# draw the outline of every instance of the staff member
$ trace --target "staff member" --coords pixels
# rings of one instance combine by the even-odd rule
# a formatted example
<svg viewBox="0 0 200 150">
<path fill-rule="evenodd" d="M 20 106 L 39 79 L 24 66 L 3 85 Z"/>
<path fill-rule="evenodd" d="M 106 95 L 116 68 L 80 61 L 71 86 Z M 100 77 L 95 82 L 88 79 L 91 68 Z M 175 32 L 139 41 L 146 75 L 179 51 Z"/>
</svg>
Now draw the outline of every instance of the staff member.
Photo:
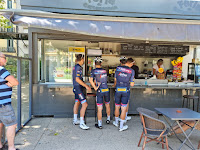
<svg viewBox="0 0 200 150">
<path fill-rule="evenodd" d="M 156 62 L 158 63 L 154 65 L 153 68 L 153 75 L 156 75 L 157 79 L 165 79 L 165 75 L 163 63 L 163 59 L 160 59 Z"/>
<path fill-rule="evenodd" d="M 98 124 L 95 124 L 96 127 L 100 129 L 102 129 L 102 116 L 103 104 L 103 100 L 105 100 L 106 111 L 107 115 L 107 119 L 106 123 L 109 124 L 110 122 L 110 95 L 109 90 L 107 84 L 107 74 L 106 70 L 102 69 L 101 65 L 102 63 L 102 59 L 100 57 L 96 57 L 94 61 L 95 61 L 95 65 L 96 69 L 93 69 L 91 72 L 91 76 L 89 80 L 91 84 L 97 93 L 96 100 L 98 110 L 97 114 L 98 120 Z M 95 86 L 94 79 L 96 83 L 96 85 Z"/>
<path fill-rule="evenodd" d="M 128 67 L 127 63 L 127 59 L 126 57 L 122 57 L 121 56 L 120 61 L 123 66 L 118 66 L 116 69 L 115 75 L 115 79 L 114 86 L 116 86 L 115 99 L 115 120 L 113 123 L 114 126 L 118 127 L 119 119 L 119 111 L 121 106 L 121 118 L 119 131 L 123 131 L 128 129 L 128 127 L 126 124 L 124 127 L 124 123 L 127 121 L 125 120 L 126 114 L 126 109 L 130 95 L 130 86 L 134 86 L 134 70 L 133 70 L 129 67 Z"/>
<path fill-rule="evenodd" d="M 131 68 L 135 71 L 135 79 L 138 79 L 139 68 L 136 64 L 136 61 L 131 58 L 129 59 L 132 59 L 133 63 Z"/>
<path fill-rule="evenodd" d="M 88 105 L 84 95 L 83 90 L 84 86 L 87 90 L 91 90 L 91 88 L 83 82 L 82 71 L 82 66 L 84 63 L 84 55 L 80 54 L 79 53 L 76 57 L 76 61 L 77 63 L 73 69 L 73 87 L 74 85 L 73 91 L 75 95 L 75 99 L 74 110 L 74 115 L 73 124 L 76 125 L 80 124 L 80 128 L 84 130 L 90 129 L 89 128 L 89 127 L 85 125 L 84 120 L 85 112 Z M 77 118 L 78 114 L 78 109 L 80 104 L 82 104 L 82 107 L 80 111 L 80 122 Z"/>
</svg>

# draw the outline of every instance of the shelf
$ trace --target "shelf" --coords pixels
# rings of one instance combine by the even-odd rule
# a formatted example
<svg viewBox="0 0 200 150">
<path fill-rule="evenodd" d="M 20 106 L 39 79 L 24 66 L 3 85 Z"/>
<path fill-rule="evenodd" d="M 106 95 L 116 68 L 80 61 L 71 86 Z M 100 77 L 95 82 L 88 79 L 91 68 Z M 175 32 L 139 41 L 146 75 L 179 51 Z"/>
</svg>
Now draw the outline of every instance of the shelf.
<svg viewBox="0 0 200 150">
<path fill-rule="evenodd" d="M 121 56 L 118 54 L 102 54 L 102 56 Z"/>
</svg>

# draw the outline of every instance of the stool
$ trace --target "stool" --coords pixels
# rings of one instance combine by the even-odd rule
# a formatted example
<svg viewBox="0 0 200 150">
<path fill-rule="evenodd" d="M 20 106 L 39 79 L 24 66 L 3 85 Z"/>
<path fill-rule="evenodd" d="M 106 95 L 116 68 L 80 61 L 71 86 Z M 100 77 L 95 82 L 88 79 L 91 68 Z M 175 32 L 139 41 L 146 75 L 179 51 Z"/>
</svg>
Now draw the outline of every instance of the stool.
<svg viewBox="0 0 200 150">
<path fill-rule="evenodd" d="M 199 109 L 199 97 L 194 95 L 184 95 L 183 98 L 182 107 L 184 107 L 185 101 L 186 99 L 187 101 L 186 106 L 187 108 L 190 107 L 190 100 L 193 100 L 193 112 L 194 110 L 194 100 L 197 99 L 197 113 Z"/>
<path fill-rule="evenodd" d="M 85 124 L 86 122 L 87 114 L 87 110 L 94 110 L 95 112 L 95 123 L 97 120 L 97 112 L 96 99 L 96 93 L 87 93 L 87 97 L 93 97 L 95 100 L 95 105 L 94 109 L 87 109 L 89 108 L 86 109 L 85 118 Z"/>
</svg>

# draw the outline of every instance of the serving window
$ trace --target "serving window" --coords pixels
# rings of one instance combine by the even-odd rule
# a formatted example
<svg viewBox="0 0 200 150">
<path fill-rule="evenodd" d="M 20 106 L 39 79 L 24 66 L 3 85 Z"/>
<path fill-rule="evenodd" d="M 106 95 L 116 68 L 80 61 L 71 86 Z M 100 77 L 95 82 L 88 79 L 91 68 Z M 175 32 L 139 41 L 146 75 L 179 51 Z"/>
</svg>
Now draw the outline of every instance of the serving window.
<svg viewBox="0 0 200 150">
<path fill-rule="evenodd" d="M 48 40 L 43 40 L 41 44 L 43 48 L 42 47 L 41 52 L 39 55 L 39 71 L 40 69 L 39 79 L 44 82 L 63 82 L 72 83 L 72 73 L 73 67 L 75 64 L 75 53 L 70 53 L 68 50 L 68 46 L 66 45 L 66 41 Z"/>
</svg>

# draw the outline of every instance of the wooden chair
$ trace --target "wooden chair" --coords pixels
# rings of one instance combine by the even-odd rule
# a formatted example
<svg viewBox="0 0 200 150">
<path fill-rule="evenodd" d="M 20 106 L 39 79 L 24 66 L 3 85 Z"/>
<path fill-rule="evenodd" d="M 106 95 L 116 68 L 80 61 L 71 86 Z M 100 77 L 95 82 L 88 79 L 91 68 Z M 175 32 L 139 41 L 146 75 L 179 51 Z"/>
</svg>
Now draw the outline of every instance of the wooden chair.
<svg viewBox="0 0 200 150">
<path fill-rule="evenodd" d="M 138 113 L 139 112 L 141 120 L 141 122 L 143 126 L 143 132 L 142 132 L 138 145 L 139 148 L 142 139 L 144 136 L 144 141 L 143 143 L 142 150 L 144 150 L 146 144 L 152 141 L 155 141 L 162 144 L 162 148 L 164 149 L 164 145 L 166 145 L 167 150 L 169 150 L 168 142 L 167 138 L 168 130 L 164 122 L 158 119 L 158 114 L 156 112 L 143 108 L 139 107 L 141 108 L 137 108 Z M 148 141 L 146 140 L 149 139 Z M 165 138 L 165 142 L 164 140 Z"/>
<path fill-rule="evenodd" d="M 200 131 L 200 122 L 196 125 L 196 129 Z M 199 140 L 198 148 L 196 149 L 200 149 L 200 142 Z"/>
</svg>

